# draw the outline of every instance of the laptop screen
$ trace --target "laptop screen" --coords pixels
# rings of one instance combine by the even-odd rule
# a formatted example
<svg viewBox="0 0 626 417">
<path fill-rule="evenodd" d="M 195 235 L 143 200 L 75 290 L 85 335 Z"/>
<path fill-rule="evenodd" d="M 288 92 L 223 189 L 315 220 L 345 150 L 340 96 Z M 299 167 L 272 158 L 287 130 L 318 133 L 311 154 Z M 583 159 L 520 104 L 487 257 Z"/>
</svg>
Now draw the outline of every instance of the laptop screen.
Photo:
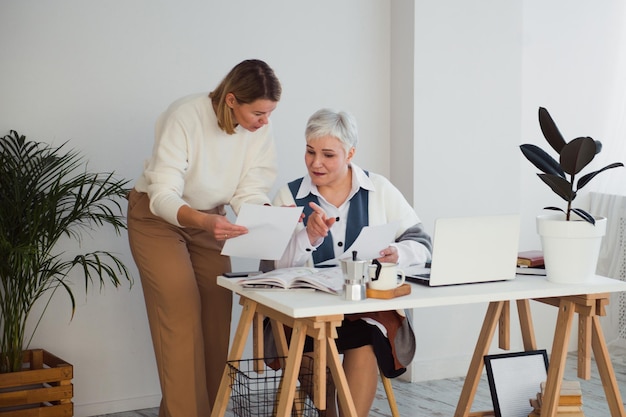
<svg viewBox="0 0 626 417">
<path fill-rule="evenodd" d="M 520 218 L 518 214 L 508 215 L 482 216 L 447 218 L 440 218 L 436 220 L 433 238 L 433 247 L 432 262 L 430 270 L 430 286 L 506 280 L 515 278 L 520 228 Z M 404 272 L 411 277 L 427 271 L 411 268 Z"/>
</svg>

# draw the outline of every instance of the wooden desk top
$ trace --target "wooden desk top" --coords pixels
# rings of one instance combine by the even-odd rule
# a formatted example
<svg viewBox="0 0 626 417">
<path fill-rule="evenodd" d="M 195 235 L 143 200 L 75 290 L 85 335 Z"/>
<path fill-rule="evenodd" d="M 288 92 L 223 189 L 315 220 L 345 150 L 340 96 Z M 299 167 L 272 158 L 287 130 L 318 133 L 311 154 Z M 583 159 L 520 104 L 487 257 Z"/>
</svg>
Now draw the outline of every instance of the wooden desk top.
<svg viewBox="0 0 626 417">
<path fill-rule="evenodd" d="M 218 277 L 218 284 L 240 295 L 251 299 L 294 318 L 388 310 L 396 309 L 417 308 L 468 304 L 497 301 L 556 297 L 581 294 L 595 294 L 626 291 L 626 282 L 614 279 L 598 276 L 583 284 L 558 284 L 547 281 L 545 276 L 535 276 L 525 275 L 509 281 L 458 285 L 432 288 L 412 283 L 411 294 L 393 299 L 368 299 L 360 301 L 346 301 L 341 297 L 317 291 L 254 290 L 244 289 L 237 284 L 237 278 Z"/>
</svg>

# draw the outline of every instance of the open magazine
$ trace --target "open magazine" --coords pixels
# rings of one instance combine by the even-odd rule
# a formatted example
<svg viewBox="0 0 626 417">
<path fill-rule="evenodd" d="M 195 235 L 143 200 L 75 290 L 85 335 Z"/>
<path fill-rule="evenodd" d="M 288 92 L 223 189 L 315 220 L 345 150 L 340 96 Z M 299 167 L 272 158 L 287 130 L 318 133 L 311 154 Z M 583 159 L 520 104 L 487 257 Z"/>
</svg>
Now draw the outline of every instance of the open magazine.
<svg viewBox="0 0 626 417">
<path fill-rule="evenodd" d="M 344 279 L 343 274 L 340 267 L 328 268 L 296 267 L 292 267 L 273 270 L 262 274 L 251 276 L 236 281 L 245 288 L 253 288 L 257 289 L 262 288 L 293 289 L 313 289 L 322 291 L 333 294 L 337 294 L 342 291 Z"/>
</svg>

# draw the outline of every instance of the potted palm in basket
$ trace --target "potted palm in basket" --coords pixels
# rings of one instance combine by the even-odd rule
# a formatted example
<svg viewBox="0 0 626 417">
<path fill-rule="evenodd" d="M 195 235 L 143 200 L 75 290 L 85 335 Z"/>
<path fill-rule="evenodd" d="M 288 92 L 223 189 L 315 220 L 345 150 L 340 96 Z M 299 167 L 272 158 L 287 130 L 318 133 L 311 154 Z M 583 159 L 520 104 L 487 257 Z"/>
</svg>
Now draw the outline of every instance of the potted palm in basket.
<svg viewBox="0 0 626 417">
<path fill-rule="evenodd" d="M 578 137 L 570 141 L 566 142 L 548 111 L 540 106 L 538 115 L 540 127 L 545 139 L 558 156 L 558 161 L 538 146 L 531 144 L 524 144 L 520 146 L 523 155 L 537 168 L 542 172 L 537 176 L 567 203 L 565 209 L 549 206 L 543 209 L 559 212 L 555 214 L 541 215 L 537 217 L 537 230 L 541 238 L 547 275 L 549 280 L 557 282 L 583 282 L 595 273 L 601 242 L 606 230 L 606 218 L 597 218 L 583 209 L 574 207 L 573 203 L 580 190 L 599 174 L 607 170 L 624 166 L 621 162 L 612 163 L 602 168 L 579 176 L 582 170 L 587 167 L 602 149 L 602 143 L 589 137 Z"/>
<path fill-rule="evenodd" d="M 113 253 L 106 251 L 85 251 L 79 246 L 84 233 L 109 225 L 119 234 L 126 226 L 120 202 L 127 192 L 127 180 L 116 179 L 113 173 L 93 173 L 88 171 L 81 155 L 75 151 L 66 149 L 67 143 L 57 147 L 29 140 L 12 130 L 9 135 L 0 138 L 0 388 L 2 379 L 23 371 L 23 358 L 29 358 L 25 354 L 50 300 L 59 290 L 69 297 L 72 317 L 75 309 L 75 301 L 70 280 L 70 274 L 84 277 L 85 289 L 96 282 L 102 287 L 108 281 L 117 288 L 125 280 L 132 284 L 132 279 L 124 263 Z M 34 317 L 30 316 L 36 303 L 43 303 L 44 308 Z M 58 244 L 61 239 L 65 239 L 61 249 Z M 69 248 L 75 243 L 76 248 Z"/>
</svg>

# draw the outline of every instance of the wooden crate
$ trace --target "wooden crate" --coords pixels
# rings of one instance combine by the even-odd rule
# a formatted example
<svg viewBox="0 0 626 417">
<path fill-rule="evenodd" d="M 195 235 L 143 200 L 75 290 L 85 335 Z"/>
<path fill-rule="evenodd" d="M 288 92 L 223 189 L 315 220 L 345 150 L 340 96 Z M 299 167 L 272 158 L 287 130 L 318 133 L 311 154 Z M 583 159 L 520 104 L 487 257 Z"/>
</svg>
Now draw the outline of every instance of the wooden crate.
<svg viewBox="0 0 626 417">
<path fill-rule="evenodd" d="M 25 367 L 23 371 L 0 374 L 0 417 L 60 417 L 73 416 L 73 386 L 71 382 L 73 375 L 73 366 L 44 350 L 39 349 L 25 351 L 23 361 Z"/>
</svg>

